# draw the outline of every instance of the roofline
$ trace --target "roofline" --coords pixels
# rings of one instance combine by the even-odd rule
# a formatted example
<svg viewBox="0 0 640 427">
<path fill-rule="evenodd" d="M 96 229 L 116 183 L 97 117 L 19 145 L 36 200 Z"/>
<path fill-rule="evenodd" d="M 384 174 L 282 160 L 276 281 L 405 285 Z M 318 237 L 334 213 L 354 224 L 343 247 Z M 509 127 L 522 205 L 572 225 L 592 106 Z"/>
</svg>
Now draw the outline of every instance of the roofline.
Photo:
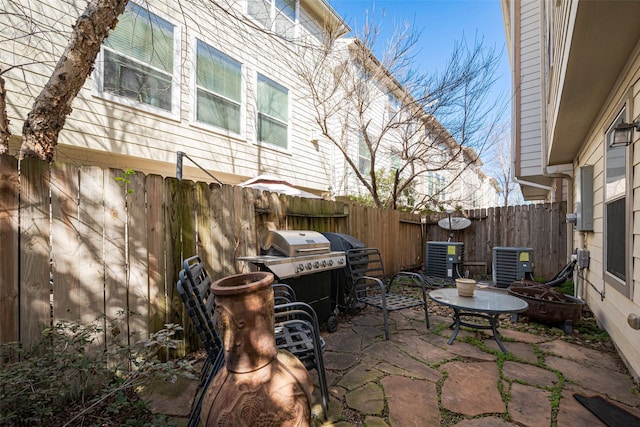
<svg viewBox="0 0 640 427">
<path fill-rule="evenodd" d="M 333 7 L 329 4 L 327 0 L 300 0 L 300 2 L 305 4 L 317 13 L 319 13 L 322 17 L 322 12 L 327 12 L 329 15 L 328 19 L 335 21 L 339 25 L 339 30 L 336 37 L 341 37 L 349 33 L 352 29 Z"/>
</svg>

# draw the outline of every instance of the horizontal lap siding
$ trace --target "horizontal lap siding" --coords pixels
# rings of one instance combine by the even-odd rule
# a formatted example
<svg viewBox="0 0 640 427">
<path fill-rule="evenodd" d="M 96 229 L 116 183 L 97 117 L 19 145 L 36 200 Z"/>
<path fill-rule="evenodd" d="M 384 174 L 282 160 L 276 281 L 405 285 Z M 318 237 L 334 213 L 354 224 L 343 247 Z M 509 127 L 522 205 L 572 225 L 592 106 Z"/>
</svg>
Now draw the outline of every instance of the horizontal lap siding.
<svg viewBox="0 0 640 427">
<path fill-rule="evenodd" d="M 520 57 L 521 69 L 519 79 L 520 92 L 521 118 L 520 128 L 516 131 L 520 133 L 520 175 L 524 177 L 531 175 L 539 175 L 542 161 L 540 140 L 541 136 L 541 98 L 542 100 L 540 73 L 540 24 L 538 12 L 538 3 L 523 1 L 521 7 L 521 14 L 522 24 L 520 30 L 521 48 Z"/>
<path fill-rule="evenodd" d="M 137 169 L 151 160 L 168 165 L 175 164 L 177 150 L 185 151 L 207 170 L 235 175 L 239 178 L 267 173 L 281 176 L 296 185 L 328 191 L 330 185 L 331 165 L 329 161 L 319 162 L 317 158 L 329 159 L 329 145 L 321 140 L 318 148 L 310 142 L 310 131 L 315 122 L 312 106 L 302 90 L 303 84 L 285 62 L 295 59 L 292 53 L 263 33 L 240 24 L 219 11 L 213 19 L 203 20 L 209 12 L 202 5 L 194 3 L 192 13 L 187 15 L 186 24 L 181 20 L 175 20 L 181 31 L 181 68 L 180 116 L 178 120 L 154 115 L 94 96 L 92 92 L 94 83 L 90 76 L 73 104 L 73 110 L 60 137 L 60 144 L 94 151 L 82 156 L 75 154 L 69 159 L 80 164 L 90 162 L 105 166 L 111 164 L 103 153 L 115 153 L 132 156 L 124 167 Z M 246 119 L 246 134 L 238 139 L 194 126 L 191 122 L 192 50 L 193 40 L 198 35 L 209 44 L 240 61 L 246 69 L 246 102 L 243 106 Z M 11 131 L 18 136 L 21 131 L 21 124 L 36 96 L 48 77 L 51 68 L 66 45 L 67 30 L 80 11 L 71 7 L 71 1 L 52 4 L 51 12 L 33 11 L 35 21 L 53 23 L 58 16 L 64 18 L 54 26 L 57 30 L 46 36 L 56 48 L 43 45 L 34 37 L 15 41 L 14 52 L 31 52 L 25 58 L 17 56 L 11 64 L 0 64 L 3 69 L 16 64 L 32 62 L 34 56 L 50 65 L 44 68 L 42 64 L 25 67 L 25 73 L 18 69 L 6 73 Z M 262 73 L 284 85 L 290 90 L 291 104 L 291 152 L 285 153 L 255 144 L 255 90 L 257 73 Z M 170 19 L 183 13 L 188 8 L 176 8 L 172 2 L 151 4 L 151 9 Z M 25 1 L 15 2 L 28 6 L 32 3 Z"/>
</svg>

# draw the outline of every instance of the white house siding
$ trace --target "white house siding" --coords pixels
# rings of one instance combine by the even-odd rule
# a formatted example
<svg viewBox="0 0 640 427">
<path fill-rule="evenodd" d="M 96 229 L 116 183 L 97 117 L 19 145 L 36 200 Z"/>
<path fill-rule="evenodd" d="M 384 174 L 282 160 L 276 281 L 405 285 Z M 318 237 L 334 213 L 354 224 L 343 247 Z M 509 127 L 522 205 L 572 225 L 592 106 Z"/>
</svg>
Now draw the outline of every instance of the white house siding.
<svg viewBox="0 0 640 427">
<path fill-rule="evenodd" d="M 542 169 L 541 138 L 542 121 L 541 116 L 541 88 L 540 69 L 541 53 L 540 36 L 541 32 L 539 12 L 540 0 L 522 0 L 521 5 L 521 22 L 520 33 L 521 47 L 519 60 L 521 65 L 519 80 L 520 90 L 520 129 L 516 130 L 520 133 L 520 179 L 529 176 L 540 175 Z"/>
<path fill-rule="evenodd" d="M 323 142 L 316 147 L 309 141 L 313 124 L 311 107 L 302 95 L 302 85 L 285 62 L 295 57 L 282 58 L 283 49 L 267 35 L 242 25 L 224 14 L 212 15 L 196 1 L 185 0 L 179 3 L 168 1 L 145 2 L 140 4 L 177 26 L 180 38 L 180 58 L 174 58 L 180 65 L 180 108 L 177 117 L 153 114 L 95 96 L 93 76 L 89 78 L 73 103 L 73 110 L 60 137 L 58 161 L 73 161 L 84 164 L 90 163 L 170 174 L 175 172 L 176 151 L 184 151 L 204 168 L 233 182 L 263 173 L 277 174 L 297 185 L 325 192 L 330 184 L 330 149 Z M 31 7 L 36 21 L 43 20 L 56 25 L 59 31 L 45 36 L 52 44 L 42 44 L 33 36 L 2 47 L 0 61 L 2 69 L 36 59 L 48 63 L 27 66 L 23 69 L 15 69 L 5 74 L 12 134 L 19 135 L 24 118 L 67 42 L 67 33 L 81 10 L 74 8 L 72 0 L 39 2 L 31 0 L 15 0 L 9 4 L 14 7 Z M 225 135 L 192 122 L 191 72 L 193 43 L 196 37 L 242 63 L 244 74 L 245 102 L 242 107 L 245 119 L 244 134 L 239 137 Z M 288 88 L 290 103 L 290 150 L 280 150 L 255 144 L 255 89 L 257 72 Z M 0 18 L 3 36 L 17 26 L 10 23 L 11 15 L 3 14 Z M 300 30 L 307 28 L 317 32 L 319 27 L 307 22 Z M 308 20 L 309 16 L 301 9 L 300 20 Z"/>
<path fill-rule="evenodd" d="M 592 80 L 580 79 L 585 74 L 580 67 L 568 70 L 570 48 L 583 56 L 576 56 L 582 66 L 588 66 L 589 52 L 599 53 L 592 46 L 593 40 L 584 35 L 592 31 L 607 40 L 618 24 L 618 18 L 626 13 L 631 20 L 637 16 L 637 8 L 628 13 L 626 7 L 632 2 L 611 2 L 613 15 L 601 15 L 597 21 L 606 31 L 599 27 L 577 27 L 579 7 L 585 7 L 580 25 L 592 22 L 594 15 L 588 15 L 595 3 L 587 0 L 544 1 L 521 1 L 522 15 L 514 16 L 509 14 L 517 3 L 509 0 L 502 1 L 507 32 L 516 26 L 512 20 L 519 20 L 523 29 L 529 29 L 532 22 L 528 14 L 538 13 L 540 18 L 546 17 L 548 26 L 539 29 L 539 34 L 545 42 L 539 49 L 543 56 L 539 58 L 539 64 L 547 65 L 536 78 L 543 90 L 536 102 L 545 101 L 546 115 L 541 123 L 546 140 L 561 145 L 564 141 L 554 138 L 554 133 L 559 127 L 565 132 L 575 122 L 588 133 L 577 142 L 573 155 L 573 180 L 567 180 L 571 192 L 569 210 L 577 208 L 578 186 L 576 180 L 580 166 L 593 165 L 594 231 L 573 231 L 573 247 L 587 249 L 590 253 L 590 266 L 579 273 L 585 278 L 577 282 L 580 286 L 580 294 L 586 301 L 600 324 L 610 335 L 633 376 L 638 382 L 640 374 L 640 331 L 631 328 L 627 322 L 629 314 L 640 315 L 640 181 L 640 132 L 635 132 L 634 141 L 626 150 L 632 166 L 628 172 L 626 204 L 629 208 L 631 243 L 624 254 L 631 265 L 627 279 L 630 297 L 606 281 L 605 267 L 605 155 L 606 151 L 605 134 L 622 107 L 626 103 L 626 121 L 640 121 L 640 40 L 633 40 L 634 36 L 623 31 L 621 35 L 626 38 L 615 47 L 632 50 L 624 54 L 627 62 L 608 69 L 607 88 L 610 92 L 585 113 L 569 119 L 560 115 L 560 106 L 582 90 L 590 94 Z M 527 81 L 525 69 L 531 58 L 513 58 L 512 66 L 522 61 L 523 71 L 514 84 L 522 83 L 524 91 Z M 559 161 L 550 150 L 542 157 L 543 167 L 549 161 Z M 514 111 L 514 116 L 521 113 L 524 127 L 527 108 L 523 98 L 522 111 Z M 540 114 L 537 106 L 529 110 L 533 119 Z M 545 141 L 541 140 L 537 143 L 543 151 Z M 547 54 L 551 57 L 548 62 L 543 61 Z M 523 153 L 530 153 L 523 147 Z"/>
<path fill-rule="evenodd" d="M 627 73 L 623 75 L 614 89 L 607 105 L 603 106 L 602 113 L 596 118 L 593 129 L 574 163 L 575 170 L 584 165 L 594 165 L 594 232 L 574 232 L 574 245 L 578 248 L 587 248 L 590 252 L 590 267 L 583 272 L 587 281 L 582 284 L 584 298 L 600 323 L 607 331 L 636 379 L 640 377 L 640 331 L 630 328 L 627 323 L 627 317 L 631 314 L 640 314 L 640 153 L 640 132 L 635 132 L 634 143 L 627 150 L 627 155 L 632 157 L 632 198 L 626 202 L 632 206 L 632 221 L 631 234 L 633 251 L 631 257 L 627 256 L 632 265 L 632 276 L 629 280 L 632 298 L 628 298 L 604 281 L 604 196 L 604 156 L 605 152 L 604 135 L 631 90 L 632 100 L 627 106 L 627 116 L 637 121 L 640 113 L 640 59 L 637 48 Z M 600 292 L 604 292 L 604 299 L 601 298 Z"/>
<path fill-rule="evenodd" d="M 559 96 L 561 92 L 569 49 L 568 45 L 570 38 L 568 35 L 573 29 L 571 26 L 573 22 L 571 15 L 575 13 L 575 9 L 577 2 L 573 0 L 566 0 L 555 4 L 553 8 L 547 6 L 545 13 L 549 16 L 551 31 L 548 50 L 552 59 L 550 65 L 546 83 L 548 94 L 548 99 L 547 120 L 550 122 L 556 122 L 558 111 L 560 101 Z"/>
</svg>

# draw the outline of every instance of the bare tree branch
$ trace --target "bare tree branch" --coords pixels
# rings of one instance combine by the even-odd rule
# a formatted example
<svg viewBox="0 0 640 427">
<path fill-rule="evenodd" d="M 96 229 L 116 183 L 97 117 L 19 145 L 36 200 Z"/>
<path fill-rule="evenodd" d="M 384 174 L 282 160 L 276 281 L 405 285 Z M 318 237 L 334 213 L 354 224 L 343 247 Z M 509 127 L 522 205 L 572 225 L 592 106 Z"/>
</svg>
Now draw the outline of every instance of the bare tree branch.
<svg viewBox="0 0 640 427">
<path fill-rule="evenodd" d="M 4 154 L 9 152 L 9 139 L 11 135 L 9 128 L 9 120 L 7 115 L 6 104 L 6 97 L 5 80 L 1 77 L 2 71 L 0 68 L 0 154 Z"/>
<path fill-rule="evenodd" d="M 446 68 L 442 73 L 429 73 L 416 67 L 416 52 L 420 34 L 406 24 L 395 31 L 376 57 L 381 25 L 368 18 L 361 31 L 351 40 L 326 39 L 323 50 L 311 49 L 300 52 L 300 60 L 290 64 L 306 85 L 304 89 L 314 104 L 316 121 L 325 139 L 337 148 L 349 170 L 344 172 L 343 180 L 353 177 L 369 194 L 375 205 L 397 208 L 401 197 L 434 172 L 443 171 L 452 177 L 452 181 L 460 177 L 466 167 L 476 163 L 489 142 L 488 137 L 505 107 L 489 102 L 488 96 L 495 81 L 495 73 L 499 58 L 494 49 L 486 49 L 481 40 L 468 47 L 465 39 L 456 44 Z M 418 199 L 414 208 L 438 206 L 439 198 L 435 193 Z M 362 169 L 358 141 L 365 145 L 369 168 Z M 470 158 L 468 148 L 475 150 L 475 159 Z M 390 179 L 391 185 L 380 185 L 382 180 Z M 440 192 L 444 191 L 454 183 L 450 182 Z"/>
<path fill-rule="evenodd" d="M 71 104 L 91 72 L 102 43 L 111 29 L 115 27 L 119 15 L 123 13 L 128 0 L 92 0 L 76 22 L 69 43 L 49 79 L 37 98 L 23 126 L 20 158 L 33 157 L 53 162 L 59 134 L 63 128 L 67 117 L 71 111 Z"/>
</svg>

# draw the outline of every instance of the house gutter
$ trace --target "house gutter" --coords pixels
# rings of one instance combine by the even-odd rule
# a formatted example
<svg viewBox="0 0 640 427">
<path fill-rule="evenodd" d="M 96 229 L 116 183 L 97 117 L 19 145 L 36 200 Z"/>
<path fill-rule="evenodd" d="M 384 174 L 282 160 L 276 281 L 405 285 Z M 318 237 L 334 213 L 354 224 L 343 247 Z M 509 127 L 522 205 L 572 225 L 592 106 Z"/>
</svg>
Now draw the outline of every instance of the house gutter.
<svg viewBox="0 0 640 427">
<path fill-rule="evenodd" d="M 551 186 L 515 178 L 521 174 L 520 166 L 521 162 L 521 85 L 520 81 L 521 67 L 520 59 L 521 53 L 521 0 L 514 0 L 514 6 L 512 12 L 513 31 L 512 38 L 514 45 L 513 77 L 512 80 L 515 84 L 514 92 L 515 130 L 513 133 L 515 141 L 514 154 L 514 167 L 512 168 L 511 181 L 520 185 L 542 189 L 550 193 L 550 198 L 552 203 L 556 201 L 556 189 Z M 561 172 L 550 172 L 546 165 L 545 154 L 547 152 L 546 127 L 541 130 L 541 155 L 542 175 L 549 178 L 559 178 L 572 179 L 571 175 L 565 174 Z M 541 79 L 545 74 L 545 66 L 546 62 L 542 53 L 544 52 L 544 37 L 545 32 L 541 30 L 541 52 L 540 71 Z M 545 102 L 541 99 L 541 122 L 546 124 L 546 109 Z M 562 170 L 568 168 L 572 169 L 572 165 L 561 165 L 552 167 L 558 170 Z M 546 26 L 545 14 L 541 13 L 542 18 L 541 29 Z"/>
<path fill-rule="evenodd" d="M 528 186 L 543 189 L 549 192 L 550 194 L 551 203 L 554 203 L 556 200 L 555 193 L 555 189 L 551 186 L 549 186 L 528 181 L 521 180 L 515 177 L 514 173 L 512 173 L 512 179 L 511 177 L 512 182 L 516 183 L 516 184 Z"/>
</svg>

